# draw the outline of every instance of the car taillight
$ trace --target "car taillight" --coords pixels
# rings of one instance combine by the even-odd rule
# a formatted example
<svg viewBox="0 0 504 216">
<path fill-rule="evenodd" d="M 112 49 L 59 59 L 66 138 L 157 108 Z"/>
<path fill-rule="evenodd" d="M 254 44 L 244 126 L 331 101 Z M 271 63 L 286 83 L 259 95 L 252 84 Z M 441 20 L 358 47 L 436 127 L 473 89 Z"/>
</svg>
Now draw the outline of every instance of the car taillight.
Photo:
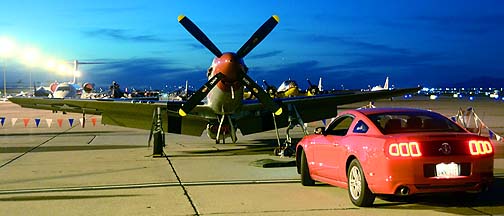
<svg viewBox="0 0 504 216">
<path fill-rule="evenodd" d="M 419 145 L 417 142 L 404 142 L 402 143 L 394 143 L 389 145 L 388 151 L 389 155 L 393 156 L 410 157 L 418 157 L 422 156 Z"/>
<path fill-rule="evenodd" d="M 471 155 L 483 155 L 490 154 L 493 152 L 493 148 L 491 143 L 488 141 L 474 140 L 470 140 L 468 146 L 469 144 L 469 147 Z"/>
</svg>

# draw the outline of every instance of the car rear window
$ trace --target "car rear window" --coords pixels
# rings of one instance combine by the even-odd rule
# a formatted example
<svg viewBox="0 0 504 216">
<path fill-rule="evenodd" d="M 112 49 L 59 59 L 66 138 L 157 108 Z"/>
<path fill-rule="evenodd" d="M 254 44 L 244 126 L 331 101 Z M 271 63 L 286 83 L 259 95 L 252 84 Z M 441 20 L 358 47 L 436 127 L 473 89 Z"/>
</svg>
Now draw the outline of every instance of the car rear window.
<svg viewBox="0 0 504 216">
<path fill-rule="evenodd" d="M 464 131 L 462 128 L 449 119 L 437 113 L 431 112 L 425 111 L 427 112 L 391 112 L 376 114 L 369 115 L 368 117 L 380 130 L 384 134 L 402 133 L 417 132 L 431 132 L 436 131 L 443 132 L 460 132 Z"/>
</svg>

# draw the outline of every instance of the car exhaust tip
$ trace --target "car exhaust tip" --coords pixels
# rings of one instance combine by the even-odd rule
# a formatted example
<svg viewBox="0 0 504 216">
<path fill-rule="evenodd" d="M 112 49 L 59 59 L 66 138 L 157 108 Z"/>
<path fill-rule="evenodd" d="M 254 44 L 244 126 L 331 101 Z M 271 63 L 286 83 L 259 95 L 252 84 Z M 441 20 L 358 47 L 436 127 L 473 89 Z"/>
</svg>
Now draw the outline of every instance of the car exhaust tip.
<svg viewBox="0 0 504 216">
<path fill-rule="evenodd" d="M 399 189 L 399 194 L 403 196 L 409 195 L 410 191 L 408 187 L 404 186 L 401 186 Z"/>
</svg>

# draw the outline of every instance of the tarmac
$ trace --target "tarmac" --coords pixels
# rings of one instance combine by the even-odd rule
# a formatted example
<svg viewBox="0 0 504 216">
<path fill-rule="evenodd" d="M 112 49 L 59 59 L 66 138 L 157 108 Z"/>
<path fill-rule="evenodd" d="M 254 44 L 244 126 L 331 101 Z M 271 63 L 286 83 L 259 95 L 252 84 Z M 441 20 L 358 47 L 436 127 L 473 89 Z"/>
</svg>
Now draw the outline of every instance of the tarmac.
<svg viewBox="0 0 504 216">
<path fill-rule="evenodd" d="M 41 110 L 25 109 L 8 102 L 0 102 L 0 117 L 6 117 L 0 131 L 0 215 L 336 215 L 504 215 L 504 143 L 493 141 L 496 152 L 494 165 L 495 183 L 491 189 L 477 198 L 462 198 L 451 194 L 421 197 L 410 200 L 400 200 L 388 201 L 378 198 L 372 208 L 357 208 L 350 202 L 346 190 L 320 183 L 312 187 L 304 187 L 300 183 L 293 158 L 281 158 L 273 155 L 273 149 L 277 142 L 274 130 L 247 136 L 238 135 L 238 144 L 217 144 L 204 135 L 200 137 L 167 134 L 165 151 L 166 157 L 152 158 L 152 146 L 148 147 L 148 131 L 102 125 L 100 116 L 86 116 L 86 127 L 82 128 L 79 121 L 80 114 L 64 114 Z M 378 101 L 375 106 L 404 106 L 431 109 L 447 116 L 455 115 L 459 108 L 465 109 L 470 106 L 474 109 L 489 128 L 496 134 L 504 134 L 504 103 L 491 101 L 455 101 L 448 99 L 439 101 L 415 100 Z M 293 129 L 293 137 L 302 138 L 301 129 Z M 365 104 L 352 104 L 341 109 L 354 108 Z M 310 131 L 321 122 L 309 123 Z M 92 117 L 97 120 L 94 126 L 91 121 Z M 38 127 L 34 119 L 41 119 Z M 47 119 L 53 120 L 50 128 Z M 70 126 L 69 119 L 75 121 Z M 57 122 L 61 118 L 61 127 Z M 282 137 L 285 131 L 280 129 Z M 18 122 L 12 124 L 16 117 Z"/>
</svg>

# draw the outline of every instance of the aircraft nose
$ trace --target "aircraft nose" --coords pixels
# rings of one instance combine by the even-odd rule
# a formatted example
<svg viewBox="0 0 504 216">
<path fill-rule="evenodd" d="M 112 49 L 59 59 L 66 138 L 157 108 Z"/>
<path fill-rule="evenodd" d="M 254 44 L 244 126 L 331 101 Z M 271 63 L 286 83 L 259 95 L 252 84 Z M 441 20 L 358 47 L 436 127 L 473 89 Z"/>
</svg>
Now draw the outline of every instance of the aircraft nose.
<svg viewBox="0 0 504 216">
<path fill-rule="evenodd" d="M 231 87 L 235 89 L 239 88 L 241 85 L 239 81 L 240 77 L 240 74 L 245 72 L 245 67 L 241 59 L 231 53 L 224 53 L 219 59 L 216 68 L 214 69 L 215 73 L 221 73 L 225 75 L 225 76 L 217 85 L 221 90 L 226 91 L 230 91 Z"/>
</svg>

